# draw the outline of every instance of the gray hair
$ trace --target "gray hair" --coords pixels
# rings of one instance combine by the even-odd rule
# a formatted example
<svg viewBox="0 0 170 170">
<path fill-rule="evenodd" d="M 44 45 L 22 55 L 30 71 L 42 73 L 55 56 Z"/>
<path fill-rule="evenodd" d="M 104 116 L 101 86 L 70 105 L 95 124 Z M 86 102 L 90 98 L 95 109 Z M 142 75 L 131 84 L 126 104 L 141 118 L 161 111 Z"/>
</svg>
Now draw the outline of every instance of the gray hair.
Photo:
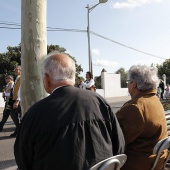
<svg viewBox="0 0 170 170">
<path fill-rule="evenodd" d="M 128 78 L 131 82 L 134 81 L 136 82 L 138 90 L 145 91 L 143 90 L 147 90 L 156 89 L 159 81 L 157 74 L 157 69 L 156 67 L 152 67 L 144 65 L 135 65 L 131 67 L 128 72 Z"/>
<path fill-rule="evenodd" d="M 54 52 L 49 53 L 45 59 L 44 61 L 43 68 L 43 74 L 47 73 L 52 79 L 52 80 L 56 82 L 65 81 L 73 81 L 71 82 L 75 83 L 75 64 L 74 60 L 67 55 L 68 54 L 61 53 L 57 51 L 52 51 Z M 66 62 L 63 58 L 63 60 L 57 58 L 56 56 L 60 54 L 68 57 L 68 61 Z"/>
</svg>

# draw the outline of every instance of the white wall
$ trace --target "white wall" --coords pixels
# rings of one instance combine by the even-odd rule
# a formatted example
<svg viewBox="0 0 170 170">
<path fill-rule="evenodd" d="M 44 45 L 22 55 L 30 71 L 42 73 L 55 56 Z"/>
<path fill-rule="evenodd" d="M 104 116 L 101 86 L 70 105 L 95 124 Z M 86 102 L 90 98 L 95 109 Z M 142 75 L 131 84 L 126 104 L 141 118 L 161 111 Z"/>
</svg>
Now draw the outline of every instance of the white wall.
<svg viewBox="0 0 170 170">
<path fill-rule="evenodd" d="M 95 91 L 103 97 L 105 97 L 104 90 L 105 89 L 95 89 L 97 90 Z"/>
<path fill-rule="evenodd" d="M 102 72 L 101 75 L 101 85 L 104 91 L 104 96 L 105 98 L 112 97 L 124 96 L 128 96 L 128 89 L 126 88 L 121 88 L 121 85 L 120 74 L 116 74 L 104 72 Z"/>
</svg>

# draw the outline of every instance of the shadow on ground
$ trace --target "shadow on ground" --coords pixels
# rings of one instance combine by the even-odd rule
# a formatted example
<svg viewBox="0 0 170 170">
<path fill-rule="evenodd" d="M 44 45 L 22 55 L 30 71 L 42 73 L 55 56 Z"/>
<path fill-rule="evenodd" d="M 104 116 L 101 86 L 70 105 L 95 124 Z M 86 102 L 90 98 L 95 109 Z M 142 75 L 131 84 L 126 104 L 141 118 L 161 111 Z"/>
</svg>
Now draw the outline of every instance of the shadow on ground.
<svg viewBox="0 0 170 170">
<path fill-rule="evenodd" d="M 1 135 L 0 140 L 4 140 L 12 138 L 9 136 L 2 136 Z"/>
<path fill-rule="evenodd" d="M 13 127 L 8 127 L 10 128 L 4 127 L 3 132 L 12 132 L 16 129 Z"/>
<path fill-rule="evenodd" d="M 0 161 L 0 170 L 5 170 L 9 168 L 11 169 L 9 170 L 16 170 L 17 169 L 15 159 L 10 160 Z M 15 168 L 10 168 L 13 167 Z"/>
</svg>

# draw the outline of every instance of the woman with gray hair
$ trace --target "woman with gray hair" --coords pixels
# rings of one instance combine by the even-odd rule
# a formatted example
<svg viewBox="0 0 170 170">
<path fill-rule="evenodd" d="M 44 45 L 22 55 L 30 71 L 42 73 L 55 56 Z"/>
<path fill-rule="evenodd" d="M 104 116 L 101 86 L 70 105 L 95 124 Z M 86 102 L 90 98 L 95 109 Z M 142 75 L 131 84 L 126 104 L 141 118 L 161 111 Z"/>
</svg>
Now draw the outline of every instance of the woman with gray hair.
<svg viewBox="0 0 170 170">
<path fill-rule="evenodd" d="M 127 79 L 128 90 L 132 99 L 124 104 L 120 110 L 116 114 L 124 135 L 126 144 L 126 149 L 125 154 L 127 154 L 127 161 L 121 170 L 149 170 L 152 166 L 155 159 L 155 155 L 153 155 L 153 149 L 156 143 L 163 138 L 167 137 L 167 128 L 165 116 L 163 107 L 159 100 L 160 99 L 156 96 L 157 90 L 156 91 L 158 81 L 157 72 L 157 68 L 151 67 L 144 65 L 135 65 L 130 68 L 128 75 L 128 81 Z M 161 169 L 163 165 L 164 160 L 168 154 L 165 151 L 161 156 L 156 169 Z"/>
</svg>

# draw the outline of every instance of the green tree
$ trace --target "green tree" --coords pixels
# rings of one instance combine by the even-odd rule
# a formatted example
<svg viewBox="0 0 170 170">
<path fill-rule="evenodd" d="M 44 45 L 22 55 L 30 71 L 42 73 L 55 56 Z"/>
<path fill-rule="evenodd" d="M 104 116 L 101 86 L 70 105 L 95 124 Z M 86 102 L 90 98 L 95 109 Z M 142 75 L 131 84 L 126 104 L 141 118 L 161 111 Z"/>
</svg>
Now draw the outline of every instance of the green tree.
<svg viewBox="0 0 170 170">
<path fill-rule="evenodd" d="M 0 69 L 1 67 L 0 73 L 3 74 L 13 74 L 13 70 L 16 65 L 20 65 L 21 63 L 21 49 L 20 45 L 15 47 L 8 46 L 7 48 L 7 52 L 5 53 L 0 53 Z"/>
<path fill-rule="evenodd" d="M 19 43 L 19 45 L 14 47 L 8 46 L 7 48 L 7 52 L 3 53 L 0 53 L 0 72 L 1 76 L 0 77 L 0 81 L 3 82 L 3 83 L 0 84 L 0 91 L 2 91 L 2 87 L 4 84 L 4 76 L 6 74 L 13 74 L 13 71 L 16 65 L 21 65 L 21 46 Z M 75 57 L 74 57 L 67 53 L 65 48 L 61 47 L 58 45 L 48 45 L 47 48 L 47 53 L 51 53 L 49 52 L 56 50 L 60 52 L 65 53 L 71 57 L 75 62 L 76 70 L 76 83 L 78 78 L 78 77 L 83 70 L 81 66 L 82 65 L 78 65 L 76 60 Z"/>
<path fill-rule="evenodd" d="M 97 89 L 101 89 L 101 76 L 99 76 L 95 78 L 95 85 Z"/>
<path fill-rule="evenodd" d="M 5 86 L 5 80 L 4 82 L 5 76 L 7 74 L 13 75 L 14 74 L 13 71 L 15 66 L 19 64 L 20 66 L 21 62 L 21 59 L 20 61 L 21 55 L 21 49 L 20 45 L 15 47 L 8 46 L 7 48 L 7 52 L 3 53 L 0 53 L 0 91 L 2 91 L 4 84 Z"/>
<path fill-rule="evenodd" d="M 170 59 L 165 60 L 162 64 L 158 65 L 157 63 L 158 72 L 158 75 L 160 79 L 162 79 L 162 75 L 165 74 L 167 79 L 166 78 L 166 83 L 169 84 L 170 84 Z"/>
<path fill-rule="evenodd" d="M 21 65 L 21 48 L 20 43 L 19 45 L 14 47 L 8 46 L 7 48 L 7 52 L 5 53 L 0 53 L 0 70 L 1 74 L 12 74 L 13 72 L 14 67 L 17 65 Z M 60 52 L 66 53 L 68 55 L 75 61 L 76 65 L 76 76 L 78 76 L 83 70 L 81 66 L 82 65 L 78 65 L 76 60 L 75 57 L 74 57 L 67 53 L 65 48 L 61 47 L 58 45 L 48 45 L 47 48 L 47 53 L 51 53 L 49 52 L 56 50 Z"/>
<path fill-rule="evenodd" d="M 126 88 L 127 86 L 127 82 L 126 84 L 127 78 L 127 73 L 123 67 L 120 68 L 114 73 L 122 75 L 121 76 L 121 88 Z"/>
</svg>

